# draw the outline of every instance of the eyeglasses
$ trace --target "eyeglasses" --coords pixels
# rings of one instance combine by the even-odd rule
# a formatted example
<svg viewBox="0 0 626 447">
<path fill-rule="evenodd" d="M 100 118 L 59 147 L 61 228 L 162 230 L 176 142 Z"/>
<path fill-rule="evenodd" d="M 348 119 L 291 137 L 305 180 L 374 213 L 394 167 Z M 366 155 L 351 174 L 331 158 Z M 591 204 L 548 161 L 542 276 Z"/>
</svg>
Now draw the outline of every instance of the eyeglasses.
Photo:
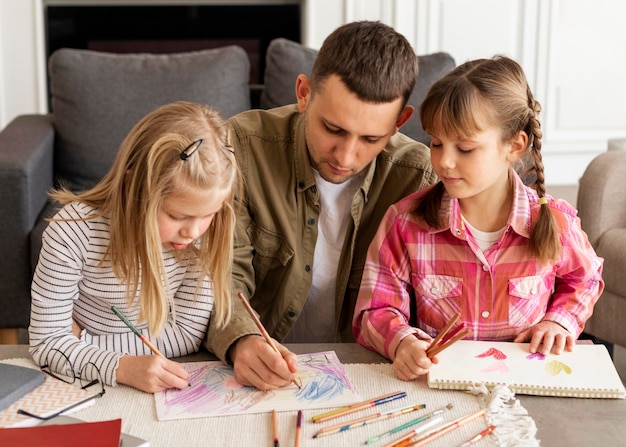
<svg viewBox="0 0 626 447">
<path fill-rule="evenodd" d="M 41 416 L 18 408 L 17 413 L 23 415 L 46 421 L 56 417 L 70 410 L 80 406 L 93 399 L 102 397 L 105 393 L 105 389 L 100 371 L 94 363 L 91 362 L 85 363 L 77 375 L 69 359 L 64 353 L 56 349 L 52 349 L 48 354 L 46 364 L 41 367 L 42 371 L 50 376 L 69 384 L 73 384 L 80 380 L 80 388 L 86 390 L 97 390 L 94 394 L 55 413 L 45 416 Z M 57 371 L 56 373 L 51 370 Z"/>
</svg>

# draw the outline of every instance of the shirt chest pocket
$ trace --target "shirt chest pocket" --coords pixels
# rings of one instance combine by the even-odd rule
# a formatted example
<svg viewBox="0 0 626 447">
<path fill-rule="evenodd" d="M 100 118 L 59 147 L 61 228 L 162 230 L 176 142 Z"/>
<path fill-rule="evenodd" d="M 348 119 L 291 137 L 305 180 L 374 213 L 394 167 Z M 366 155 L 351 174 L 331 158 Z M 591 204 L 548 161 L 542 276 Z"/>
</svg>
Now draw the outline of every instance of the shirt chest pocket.
<svg viewBox="0 0 626 447">
<path fill-rule="evenodd" d="M 463 286 L 463 282 L 462 278 L 452 276 L 440 275 L 413 275 L 412 280 L 415 293 L 417 316 L 421 323 L 431 327 L 436 327 L 441 318 L 448 320 L 461 311 L 461 301 Z M 433 315 L 438 318 L 432 318 Z"/>
<path fill-rule="evenodd" d="M 514 327 L 526 328 L 539 322 L 545 313 L 554 285 L 554 279 L 550 276 L 535 275 L 527 277 L 513 278 L 509 279 L 508 285 L 509 301 L 509 324 Z"/>
<path fill-rule="evenodd" d="M 248 229 L 248 234 L 255 253 L 253 263 L 257 286 L 262 282 L 270 277 L 274 280 L 279 281 L 285 273 L 286 269 L 294 255 L 294 250 L 286 243 L 285 239 L 282 235 L 270 232 L 253 223 Z"/>
</svg>

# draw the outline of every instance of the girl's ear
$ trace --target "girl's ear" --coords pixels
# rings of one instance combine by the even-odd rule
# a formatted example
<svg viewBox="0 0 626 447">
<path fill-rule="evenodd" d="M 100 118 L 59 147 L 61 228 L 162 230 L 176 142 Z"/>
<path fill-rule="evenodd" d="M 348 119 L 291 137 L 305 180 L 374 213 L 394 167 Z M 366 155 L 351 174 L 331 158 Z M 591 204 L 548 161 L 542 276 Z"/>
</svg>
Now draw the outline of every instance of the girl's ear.
<svg viewBox="0 0 626 447">
<path fill-rule="evenodd" d="M 528 136 L 525 131 L 520 131 L 509 140 L 509 151 L 507 155 L 507 160 L 510 162 L 514 162 L 524 155 L 526 151 L 528 144 Z"/>
</svg>

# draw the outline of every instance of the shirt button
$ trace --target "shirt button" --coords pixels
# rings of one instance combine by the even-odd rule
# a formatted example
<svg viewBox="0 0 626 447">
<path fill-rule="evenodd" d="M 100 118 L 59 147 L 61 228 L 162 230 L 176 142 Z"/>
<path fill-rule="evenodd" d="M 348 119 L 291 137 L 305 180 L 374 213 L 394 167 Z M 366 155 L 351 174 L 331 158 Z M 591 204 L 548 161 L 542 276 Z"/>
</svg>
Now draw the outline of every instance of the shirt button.
<svg viewBox="0 0 626 447">
<path fill-rule="evenodd" d="M 530 291 L 531 294 L 535 295 L 537 293 L 537 289 L 536 288 L 532 288 Z"/>
<path fill-rule="evenodd" d="M 314 225 L 315 221 L 313 218 L 311 218 L 308 220 L 308 224 L 310 225 Z"/>
<path fill-rule="evenodd" d="M 305 271 L 308 272 L 312 271 L 311 270 L 311 269 L 310 265 L 306 265 L 305 267 Z"/>
<path fill-rule="evenodd" d="M 294 311 L 289 311 L 288 314 L 289 317 L 292 318 L 296 315 Z"/>
<path fill-rule="evenodd" d="M 487 265 L 483 265 L 483 267 L 482 267 L 484 271 L 489 271 L 489 266 Z"/>
<path fill-rule="evenodd" d="M 313 193 L 316 193 L 317 192 L 317 188 L 314 184 L 311 189 Z"/>
<path fill-rule="evenodd" d="M 455 232 L 457 236 L 461 235 L 462 232 L 461 229 L 456 229 Z"/>
<path fill-rule="evenodd" d="M 305 185 L 304 182 L 299 182 L 298 184 L 299 188 L 304 188 Z"/>
<path fill-rule="evenodd" d="M 485 310 L 481 312 L 481 316 L 484 318 L 488 318 L 490 314 L 490 312 Z"/>
<path fill-rule="evenodd" d="M 437 294 L 439 291 L 440 290 L 436 287 L 432 287 L 430 290 L 431 293 L 433 294 Z"/>
</svg>

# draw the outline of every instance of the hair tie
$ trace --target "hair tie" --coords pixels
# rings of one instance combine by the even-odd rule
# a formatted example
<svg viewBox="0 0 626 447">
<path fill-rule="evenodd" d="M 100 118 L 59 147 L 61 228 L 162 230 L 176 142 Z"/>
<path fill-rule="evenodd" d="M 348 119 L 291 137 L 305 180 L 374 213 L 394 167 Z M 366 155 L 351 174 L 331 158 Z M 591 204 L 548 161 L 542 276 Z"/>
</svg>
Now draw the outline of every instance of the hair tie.
<svg viewBox="0 0 626 447">
<path fill-rule="evenodd" d="M 548 199 L 545 197 L 540 197 L 539 200 L 539 204 L 542 205 L 547 205 L 548 203 Z"/>
</svg>

